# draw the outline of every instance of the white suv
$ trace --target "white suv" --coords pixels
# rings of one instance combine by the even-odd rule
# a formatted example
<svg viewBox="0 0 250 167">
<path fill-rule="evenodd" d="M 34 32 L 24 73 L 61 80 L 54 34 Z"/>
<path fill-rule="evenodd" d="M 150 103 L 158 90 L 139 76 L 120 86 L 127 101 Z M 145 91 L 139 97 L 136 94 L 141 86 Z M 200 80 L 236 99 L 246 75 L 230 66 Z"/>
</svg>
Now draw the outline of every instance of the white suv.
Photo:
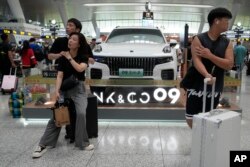
<svg viewBox="0 0 250 167">
<path fill-rule="evenodd" d="M 104 43 L 97 45 L 93 52 L 96 62 L 92 65 L 90 65 L 89 69 L 90 79 L 112 79 L 131 78 L 142 79 L 165 80 L 172 80 L 176 79 L 177 75 L 177 69 L 176 50 L 171 48 L 170 47 L 161 31 L 157 28 L 141 27 L 116 27 L 110 34 Z"/>
</svg>

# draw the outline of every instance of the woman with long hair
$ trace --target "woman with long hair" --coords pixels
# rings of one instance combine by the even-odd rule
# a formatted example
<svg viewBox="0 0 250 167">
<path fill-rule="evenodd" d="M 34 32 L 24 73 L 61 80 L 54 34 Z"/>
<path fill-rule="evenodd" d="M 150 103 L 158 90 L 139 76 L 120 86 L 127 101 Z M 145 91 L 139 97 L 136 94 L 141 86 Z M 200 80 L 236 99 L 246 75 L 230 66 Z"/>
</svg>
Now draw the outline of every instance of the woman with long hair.
<svg viewBox="0 0 250 167">
<path fill-rule="evenodd" d="M 85 38 L 83 34 L 77 32 L 73 32 L 69 37 L 68 45 L 69 51 L 61 52 L 62 56 L 59 59 L 58 66 L 57 70 L 58 70 L 56 82 L 56 98 L 59 99 L 63 94 L 65 98 L 71 98 L 75 105 L 76 114 L 75 137 L 75 147 L 77 147 L 81 150 L 87 150 L 89 151 L 94 149 L 94 145 L 90 144 L 89 141 L 87 132 L 86 127 L 86 119 L 87 97 L 84 85 L 85 75 L 85 71 L 88 65 L 88 52 L 87 47 L 88 45 Z M 36 149 L 33 154 L 33 158 L 38 158 L 42 156 L 46 151 L 48 147 L 55 147 L 60 133 L 61 127 L 56 127 L 53 117 L 48 123 L 44 134 L 40 141 L 39 145 Z M 62 91 L 61 88 L 62 82 L 67 78 L 71 76 L 72 74 L 76 76 L 80 83 L 76 86 L 67 90 Z"/>
<path fill-rule="evenodd" d="M 21 57 L 22 63 L 23 74 L 25 77 L 30 76 L 31 70 L 31 68 L 37 64 L 36 58 L 35 58 L 33 50 L 30 48 L 29 43 L 26 39 L 24 42 L 23 40 L 23 46 L 20 53 Z"/>
</svg>

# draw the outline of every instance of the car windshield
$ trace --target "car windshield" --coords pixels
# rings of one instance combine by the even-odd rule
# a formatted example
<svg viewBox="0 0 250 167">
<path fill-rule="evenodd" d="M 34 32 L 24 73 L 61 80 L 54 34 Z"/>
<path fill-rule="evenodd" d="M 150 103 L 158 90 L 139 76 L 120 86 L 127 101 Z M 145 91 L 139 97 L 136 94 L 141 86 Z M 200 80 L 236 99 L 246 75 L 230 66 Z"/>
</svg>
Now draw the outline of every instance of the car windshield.
<svg viewBox="0 0 250 167">
<path fill-rule="evenodd" d="M 154 29 L 116 29 L 112 31 L 112 32 L 109 36 L 106 42 L 107 43 L 143 43 L 156 44 L 160 44 L 165 43 L 164 38 L 160 30 Z"/>
</svg>

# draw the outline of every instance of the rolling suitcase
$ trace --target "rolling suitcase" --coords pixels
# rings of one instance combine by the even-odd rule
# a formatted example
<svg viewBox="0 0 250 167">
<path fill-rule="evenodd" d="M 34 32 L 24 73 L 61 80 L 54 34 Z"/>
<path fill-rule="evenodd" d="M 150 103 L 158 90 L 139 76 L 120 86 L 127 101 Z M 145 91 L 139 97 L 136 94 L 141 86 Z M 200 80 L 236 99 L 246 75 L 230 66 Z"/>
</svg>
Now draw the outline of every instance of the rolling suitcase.
<svg viewBox="0 0 250 167">
<path fill-rule="evenodd" d="M 230 154 L 230 150 L 240 150 L 240 135 L 241 115 L 237 112 L 221 109 L 213 109 L 214 93 L 215 88 L 215 84 L 213 84 L 212 88 L 211 111 L 206 113 L 205 112 L 206 96 L 203 95 L 203 112 L 194 116 L 193 119 L 192 140 L 191 155 L 191 167 L 229 167 Z M 207 77 L 204 81 L 204 94 L 206 94 L 206 89 L 208 80 Z"/>
<path fill-rule="evenodd" d="M 90 138 L 93 138 L 98 137 L 98 120 L 97 103 L 97 97 L 93 95 L 88 95 L 88 103 L 86 111 L 86 126 L 88 134 L 89 139 Z"/>
<path fill-rule="evenodd" d="M 16 91 L 17 87 L 17 84 L 18 80 L 16 74 L 16 70 L 17 70 L 15 67 L 15 71 L 13 76 L 12 73 L 12 68 L 10 68 L 10 73 L 9 75 L 5 75 L 4 74 L 2 83 L 1 88 L 1 90 L 4 95 L 7 92 L 11 93 L 12 92 Z"/>
</svg>

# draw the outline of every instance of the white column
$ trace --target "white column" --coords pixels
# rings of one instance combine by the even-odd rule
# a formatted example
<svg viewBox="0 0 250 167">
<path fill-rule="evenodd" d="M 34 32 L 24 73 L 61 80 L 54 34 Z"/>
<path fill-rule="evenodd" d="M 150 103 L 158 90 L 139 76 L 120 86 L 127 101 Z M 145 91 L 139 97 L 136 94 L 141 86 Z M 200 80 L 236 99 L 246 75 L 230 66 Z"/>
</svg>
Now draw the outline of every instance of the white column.
<svg viewBox="0 0 250 167">
<path fill-rule="evenodd" d="M 54 0 L 56 4 L 56 5 L 58 8 L 58 10 L 60 14 L 61 18 L 65 28 L 66 28 L 66 25 L 68 20 L 68 16 L 65 5 L 65 1 L 63 0 Z"/>
<path fill-rule="evenodd" d="M 18 0 L 7 0 L 9 6 L 12 13 L 14 17 L 15 18 L 20 22 L 25 22 L 25 19 L 22 8 L 21 9 L 20 1 Z"/>
</svg>

